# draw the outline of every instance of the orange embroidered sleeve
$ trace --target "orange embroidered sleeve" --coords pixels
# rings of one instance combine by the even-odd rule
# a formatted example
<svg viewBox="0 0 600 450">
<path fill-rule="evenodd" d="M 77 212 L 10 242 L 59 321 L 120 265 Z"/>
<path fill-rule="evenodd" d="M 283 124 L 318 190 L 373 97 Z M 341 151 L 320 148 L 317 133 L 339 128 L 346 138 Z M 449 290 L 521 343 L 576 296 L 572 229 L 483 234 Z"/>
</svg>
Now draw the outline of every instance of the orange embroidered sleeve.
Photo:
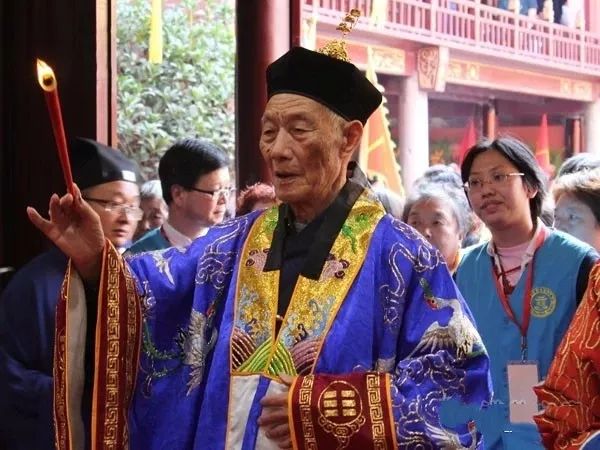
<svg viewBox="0 0 600 450">
<path fill-rule="evenodd" d="M 126 449 L 128 445 L 128 430 L 127 426 L 128 410 L 135 383 L 141 339 L 141 314 L 140 303 L 136 293 L 134 281 L 119 252 L 107 241 L 104 252 L 98 298 L 97 326 L 95 332 L 95 364 L 91 432 L 91 449 Z M 83 448 L 84 436 L 81 419 L 81 392 L 83 376 L 82 354 L 85 343 L 85 329 L 80 322 L 85 315 L 85 296 L 75 289 L 74 274 L 69 263 L 56 312 L 56 323 L 54 357 L 54 397 L 55 445 L 58 450 L 67 450 L 71 448 Z"/>
<path fill-rule="evenodd" d="M 342 448 L 349 450 L 384 449 L 397 449 L 394 422 L 391 410 L 390 383 L 389 374 L 367 372 L 338 375 L 316 375 L 300 376 L 296 378 L 290 390 L 289 396 L 291 433 L 294 450 Z"/>
<path fill-rule="evenodd" d="M 600 264 L 597 264 L 591 272 L 587 291 L 557 352 L 546 379 L 541 386 L 534 388 L 544 409 L 535 419 L 546 448 L 556 450 L 580 449 L 593 433 L 600 430 Z"/>
</svg>

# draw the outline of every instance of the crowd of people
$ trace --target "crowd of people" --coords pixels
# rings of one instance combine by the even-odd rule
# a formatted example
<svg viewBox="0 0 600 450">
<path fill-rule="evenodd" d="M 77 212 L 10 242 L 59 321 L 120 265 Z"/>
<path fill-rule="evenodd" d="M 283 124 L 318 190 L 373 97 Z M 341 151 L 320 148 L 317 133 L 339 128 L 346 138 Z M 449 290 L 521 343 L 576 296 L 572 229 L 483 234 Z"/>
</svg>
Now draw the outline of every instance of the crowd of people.
<svg viewBox="0 0 600 450">
<path fill-rule="evenodd" d="M 76 186 L 73 194 L 51 196 L 47 220 L 31 207 L 27 212 L 32 221 L 55 245 L 21 269 L 1 295 L 0 316 L 0 449 L 128 448 L 137 449 L 413 448 L 562 449 L 600 449 L 600 162 L 588 153 L 568 159 L 550 184 L 526 144 L 512 137 L 483 140 L 470 149 L 460 167 L 433 166 L 416 181 L 404 200 L 374 184 L 353 161 L 365 122 L 382 101 L 380 92 L 332 46 L 316 53 L 297 46 L 270 65 L 266 73 L 268 101 L 262 120 L 260 150 L 273 175 L 272 185 L 258 182 L 236 195 L 227 155 L 217 144 L 199 139 L 177 141 L 160 159 L 159 178 L 142 184 L 136 164 L 117 151 L 89 139 L 74 139 L 69 150 Z M 548 194 L 554 198 L 555 209 L 548 208 Z"/>
<path fill-rule="evenodd" d="M 446 20 L 440 21 L 439 25 L 443 33 L 452 34 L 459 33 L 458 29 L 462 19 L 462 14 L 481 14 L 488 18 L 490 17 L 506 25 L 507 30 L 512 25 L 517 25 L 546 30 L 545 23 L 561 24 L 570 29 L 586 30 L 587 24 L 587 14 L 584 0 L 463 0 L 459 2 L 452 0 L 437 0 L 439 8 L 448 8 L 451 12 Z M 532 38 L 528 43 L 528 50 L 543 50 L 543 43 Z M 492 9 L 476 9 L 475 4 L 490 6 Z M 509 13 L 496 14 L 497 9 L 504 10 Z M 484 40 L 493 39 L 492 35 L 488 33 L 488 36 L 484 36 Z M 534 21 L 522 22 L 523 16 Z M 420 0 L 431 4 L 433 0 Z M 569 30 L 565 27 L 562 31 L 568 34 Z M 508 34 L 503 38 L 508 40 Z"/>
<path fill-rule="evenodd" d="M 543 0 L 497 0 L 497 6 L 503 9 L 517 11 L 521 14 L 531 17 L 537 17 L 574 28 L 579 27 L 584 18 L 585 12 L 582 0 L 553 0 L 549 1 Z"/>
<path fill-rule="evenodd" d="M 583 0 L 480 0 L 481 4 L 486 4 L 533 18 L 539 18 L 543 20 L 548 21 L 567 26 L 571 28 L 583 28 L 585 21 L 585 10 Z M 452 4 L 451 0 L 448 1 Z"/>
</svg>

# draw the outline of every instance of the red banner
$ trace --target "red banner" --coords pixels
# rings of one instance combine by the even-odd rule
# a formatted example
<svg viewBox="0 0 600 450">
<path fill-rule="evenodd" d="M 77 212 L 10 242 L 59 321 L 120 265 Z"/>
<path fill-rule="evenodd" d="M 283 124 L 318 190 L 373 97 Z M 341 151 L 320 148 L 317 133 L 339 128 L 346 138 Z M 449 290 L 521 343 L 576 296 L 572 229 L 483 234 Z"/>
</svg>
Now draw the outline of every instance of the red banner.
<svg viewBox="0 0 600 450">
<path fill-rule="evenodd" d="M 295 450 L 340 449 L 350 450 L 385 449 L 397 449 L 394 423 L 391 407 L 389 374 L 367 372 L 338 375 L 311 375 L 297 377 L 290 390 L 290 409 L 292 442 Z"/>
</svg>

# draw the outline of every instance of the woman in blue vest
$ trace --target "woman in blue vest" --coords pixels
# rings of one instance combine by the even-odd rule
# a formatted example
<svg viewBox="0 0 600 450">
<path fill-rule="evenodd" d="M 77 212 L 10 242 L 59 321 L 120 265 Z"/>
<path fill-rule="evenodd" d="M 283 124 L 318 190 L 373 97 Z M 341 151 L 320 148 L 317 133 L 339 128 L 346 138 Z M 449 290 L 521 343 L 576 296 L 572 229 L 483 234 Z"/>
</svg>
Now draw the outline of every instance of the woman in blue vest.
<svg viewBox="0 0 600 450">
<path fill-rule="evenodd" d="M 483 433 L 487 450 L 543 448 L 532 418 L 539 408 L 531 387 L 545 377 L 556 350 L 584 293 L 591 267 L 598 257 L 593 248 L 561 232 L 546 227 L 539 218 L 546 193 L 544 176 L 531 151 L 524 143 L 512 138 L 501 138 L 493 141 L 483 141 L 470 149 L 461 167 L 461 175 L 469 201 L 474 211 L 490 230 L 492 239 L 468 250 L 462 259 L 456 274 L 457 283 L 471 309 L 490 356 L 494 395 L 494 399 L 487 409 L 481 411 L 476 421 L 478 429 Z"/>
</svg>

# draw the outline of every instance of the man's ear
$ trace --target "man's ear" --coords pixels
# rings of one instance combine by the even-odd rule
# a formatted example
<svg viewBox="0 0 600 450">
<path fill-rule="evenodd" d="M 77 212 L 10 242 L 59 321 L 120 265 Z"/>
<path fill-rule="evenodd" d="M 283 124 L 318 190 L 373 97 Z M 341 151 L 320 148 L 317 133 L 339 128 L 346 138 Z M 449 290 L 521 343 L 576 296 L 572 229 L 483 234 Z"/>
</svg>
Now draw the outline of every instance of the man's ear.
<svg viewBox="0 0 600 450">
<path fill-rule="evenodd" d="M 177 184 L 174 184 L 170 187 L 172 202 L 177 205 L 180 205 L 182 197 L 182 195 L 185 191 L 185 190 L 182 186 Z"/>
<path fill-rule="evenodd" d="M 357 120 L 353 120 L 345 125 L 344 132 L 344 143 L 342 147 L 342 156 L 351 156 L 359 145 L 360 145 L 363 133 L 363 126 L 361 122 Z"/>
</svg>

